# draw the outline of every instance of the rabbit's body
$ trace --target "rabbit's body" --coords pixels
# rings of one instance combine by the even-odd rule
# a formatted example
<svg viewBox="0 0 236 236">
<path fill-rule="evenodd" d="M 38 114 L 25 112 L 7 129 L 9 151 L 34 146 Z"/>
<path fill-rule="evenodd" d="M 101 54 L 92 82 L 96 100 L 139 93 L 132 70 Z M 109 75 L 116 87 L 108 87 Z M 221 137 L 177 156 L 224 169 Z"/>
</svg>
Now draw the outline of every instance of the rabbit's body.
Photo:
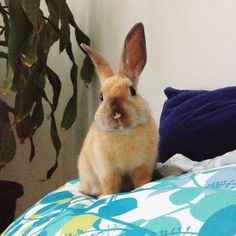
<svg viewBox="0 0 236 236">
<path fill-rule="evenodd" d="M 119 171 L 122 176 L 126 175 L 130 176 L 134 170 L 138 167 L 146 166 L 150 170 L 149 179 L 143 178 L 140 184 L 141 185 L 151 180 L 151 176 L 156 159 L 157 145 L 157 131 L 155 121 L 152 118 L 148 123 L 137 127 L 124 130 L 118 130 L 110 132 L 102 131 L 97 128 L 95 122 L 91 126 L 87 137 L 84 143 L 84 147 L 81 152 L 79 162 L 82 168 L 80 168 L 81 184 L 81 188 L 86 194 L 93 195 L 99 195 L 102 193 L 101 186 L 98 180 L 105 176 L 111 172 Z M 138 185 L 134 187 L 139 187 Z"/>
<path fill-rule="evenodd" d="M 146 62 L 146 52 L 143 26 L 140 24 L 134 27 L 128 35 L 125 42 L 127 43 L 123 51 L 121 64 L 119 74 L 115 76 L 104 58 L 90 47 L 83 45 L 83 48 L 87 51 L 94 63 L 98 74 L 102 82 L 101 95 L 102 102 L 99 107 L 95 115 L 95 119 L 89 130 L 80 154 L 78 165 L 81 185 L 81 189 L 84 193 L 89 195 L 112 194 L 120 191 L 122 183 L 122 177 L 129 176 L 135 188 L 140 186 L 150 181 L 157 156 L 158 134 L 156 124 L 152 116 L 148 105 L 142 97 L 136 93 L 137 80 Z M 129 59 L 129 68 L 127 65 L 126 59 Z M 135 58 L 131 56 L 135 53 Z M 131 41 L 135 38 L 135 42 Z"/>
</svg>

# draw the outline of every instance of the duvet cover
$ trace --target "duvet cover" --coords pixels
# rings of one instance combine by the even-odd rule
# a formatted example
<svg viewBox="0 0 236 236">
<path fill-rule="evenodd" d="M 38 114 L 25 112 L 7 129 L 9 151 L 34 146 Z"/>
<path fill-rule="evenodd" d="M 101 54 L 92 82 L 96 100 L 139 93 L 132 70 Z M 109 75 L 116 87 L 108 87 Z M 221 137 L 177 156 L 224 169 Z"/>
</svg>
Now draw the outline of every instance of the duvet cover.
<svg viewBox="0 0 236 236">
<path fill-rule="evenodd" d="M 139 235 L 159 236 L 182 235 L 186 236 L 191 235 L 212 235 L 227 236 L 236 234 L 236 165 L 229 165 L 227 166 L 205 170 L 199 173 L 189 173 L 174 177 L 170 177 L 149 183 L 131 192 L 122 193 L 108 196 L 102 196 L 98 199 L 86 196 L 79 191 L 79 179 L 72 180 L 57 190 L 47 195 L 37 203 L 29 209 L 10 225 L 2 235 L 5 236 L 13 236 L 18 235 L 22 236 L 39 235 L 43 236 L 62 235 L 69 236 L 82 235 L 86 236 L 93 235 L 128 235 L 132 236 Z"/>
</svg>

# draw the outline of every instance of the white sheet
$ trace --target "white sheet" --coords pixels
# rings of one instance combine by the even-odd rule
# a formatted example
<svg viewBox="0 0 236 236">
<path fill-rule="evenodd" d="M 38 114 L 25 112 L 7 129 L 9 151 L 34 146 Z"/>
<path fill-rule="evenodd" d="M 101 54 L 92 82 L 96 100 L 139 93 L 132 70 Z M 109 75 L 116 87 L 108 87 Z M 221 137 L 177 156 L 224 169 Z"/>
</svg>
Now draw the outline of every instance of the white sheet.
<svg viewBox="0 0 236 236">
<path fill-rule="evenodd" d="M 174 175 L 179 175 L 186 172 L 191 172 L 198 173 L 203 170 L 232 164 L 236 164 L 236 150 L 234 150 L 223 155 L 216 157 L 212 159 L 208 159 L 200 162 L 196 161 L 192 161 L 192 160 L 186 157 L 181 154 L 177 154 L 173 156 L 164 163 L 157 163 L 157 169 L 160 174 L 165 177 L 167 176 Z"/>
</svg>

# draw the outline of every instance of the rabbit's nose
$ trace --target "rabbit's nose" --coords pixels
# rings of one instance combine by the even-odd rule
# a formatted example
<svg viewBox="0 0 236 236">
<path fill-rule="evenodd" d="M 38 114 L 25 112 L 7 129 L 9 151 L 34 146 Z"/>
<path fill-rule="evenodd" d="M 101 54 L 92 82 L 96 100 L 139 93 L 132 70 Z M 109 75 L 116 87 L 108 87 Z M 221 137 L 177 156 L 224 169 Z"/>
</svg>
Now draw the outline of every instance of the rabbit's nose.
<svg viewBox="0 0 236 236">
<path fill-rule="evenodd" d="M 117 120 L 121 118 L 123 116 L 124 112 L 121 105 L 121 99 L 117 98 L 114 98 L 111 103 L 111 115 L 113 119 Z"/>
<path fill-rule="evenodd" d="M 113 118 L 116 120 L 122 117 L 122 114 L 116 112 L 114 116 L 113 114 Z"/>
</svg>

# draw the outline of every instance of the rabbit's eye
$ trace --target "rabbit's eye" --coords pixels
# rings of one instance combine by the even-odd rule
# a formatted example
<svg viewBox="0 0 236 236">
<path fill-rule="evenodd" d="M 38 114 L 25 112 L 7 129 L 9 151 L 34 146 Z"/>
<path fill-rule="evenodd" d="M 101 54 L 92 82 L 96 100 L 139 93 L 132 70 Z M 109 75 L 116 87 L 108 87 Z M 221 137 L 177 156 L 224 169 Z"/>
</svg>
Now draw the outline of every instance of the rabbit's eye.
<svg viewBox="0 0 236 236">
<path fill-rule="evenodd" d="M 101 92 L 99 97 L 102 102 L 103 100 L 103 92 L 102 94 Z"/>
<path fill-rule="evenodd" d="M 130 92 L 132 96 L 135 96 L 136 95 L 136 91 L 133 86 L 130 86 Z"/>
</svg>

